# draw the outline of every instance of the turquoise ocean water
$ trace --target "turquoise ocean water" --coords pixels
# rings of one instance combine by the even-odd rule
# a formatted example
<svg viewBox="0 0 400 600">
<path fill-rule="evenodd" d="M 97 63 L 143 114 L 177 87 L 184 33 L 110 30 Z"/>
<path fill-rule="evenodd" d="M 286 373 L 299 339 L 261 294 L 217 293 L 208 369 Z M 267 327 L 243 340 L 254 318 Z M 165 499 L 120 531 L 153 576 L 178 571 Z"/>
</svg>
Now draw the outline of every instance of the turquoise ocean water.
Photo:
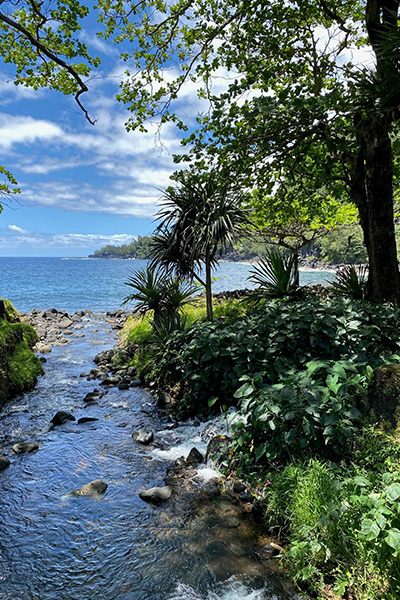
<svg viewBox="0 0 400 600">
<path fill-rule="evenodd" d="M 88 308 L 96 312 L 119 308 L 124 297 L 131 291 L 124 283 L 133 272 L 145 266 L 147 262 L 143 260 L 103 259 L 85 259 L 0 257 L 0 296 L 11 300 L 19 311 L 27 312 L 35 308 L 42 310 L 52 307 L 69 312 Z M 215 273 L 214 292 L 218 292 L 253 287 L 247 278 L 251 269 L 250 265 L 242 263 L 222 263 Z M 309 271 L 300 273 L 300 285 L 323 283 L 332 278 L 332 274 L 322 271 Z"/>
</svg>

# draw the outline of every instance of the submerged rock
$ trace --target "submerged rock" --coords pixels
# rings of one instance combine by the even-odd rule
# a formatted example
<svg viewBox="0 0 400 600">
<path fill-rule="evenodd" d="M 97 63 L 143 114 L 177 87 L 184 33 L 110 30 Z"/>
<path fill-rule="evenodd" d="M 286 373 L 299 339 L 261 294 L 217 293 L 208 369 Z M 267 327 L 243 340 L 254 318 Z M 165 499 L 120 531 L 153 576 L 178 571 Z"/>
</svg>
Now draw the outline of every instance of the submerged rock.
<svg viewBox="0 0 400 600">
<path fill-rule="evenodd" d="M 97 421 L 99 420 L 98 418 L 90 417 L 80 417 L 77 422 L 78 424 L 82 424 L 84 423 Z"/>
<path fill-rule="evenodd" d="M 170 486 L 165 486 L 161 487 L 157 487 L 151 488 L 149 490 L 145 490 L 139 493 L 140 498 L 145 501 L 158 504 L 163 501 L 168 500 L 172 495 L 174 489 Z"/>
<path fill-rule="evenodd" d="M 51 423 L 55 426 L 57 426 L 65 423 L 68 421 L 74 421 L 76 420 L 74 416 L 72 414 L 65 411 L 58 411 L 54 416 L 51 421 Z"/>
<path fill-rule="evenodd" d="M 134 431 L 132 434 L 132 438 L 137 442 L 144 445 L 148 445 L 149 444 L 153 441 L 154 437 L 154 432 L 152 431 L 148 431 L 141 429 L 140 430 Z"/>
<path fill-rule="evenodd" d="M 33 452 L 39 448 L 39 444 L 35 442 L 21 442 L 13 445 L 13 449 L 14 453 L 18 454 L 27 453 Z"/>
<path fill-rule="evenodd" d="M 2 455 L 0 455 L 0 471 L 4 470 L 5 469 L 10 465 L 10 461 L 6 456 Z"/>
<path fill-rule="evenodd" d="M 83 496 L 87 496 L 91 497 L 94 496 L 98 496 L 104 494 L 108 487 L 108 484 L 101 480 L 94 480 L 78 489 L 71 492 L 67 495 L 76 497 Z"/>
</svg>

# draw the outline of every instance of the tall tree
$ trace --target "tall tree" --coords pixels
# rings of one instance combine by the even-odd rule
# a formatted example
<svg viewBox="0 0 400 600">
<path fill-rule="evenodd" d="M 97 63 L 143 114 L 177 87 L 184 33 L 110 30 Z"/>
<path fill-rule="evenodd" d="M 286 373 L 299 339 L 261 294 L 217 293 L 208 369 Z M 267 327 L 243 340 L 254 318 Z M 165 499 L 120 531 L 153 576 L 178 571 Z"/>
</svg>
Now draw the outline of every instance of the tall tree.
<svg viewBox="0 0 400 600">
<path fill-rule="evenodd" d="M 292 0 L 199 0 L 195 3 L 190 0 L 144 0 L 128 3 L 117 0 L 99 0 L 108 36 L 116 34 L 117 41 L 134 43 L 134 51 L 123 56 L 135 64 L 123 82 L 119 96 L 132 113 L 127 126 L 145 128 L 146 118 L 159 116 L 162 122 L 171 119 L 184 129 L 185 125 L 173 112 L 173 103 L 187 81 L 196 80 L 200 96 L 210 99 L 211 111 L 199 117 L 198 128 L 186 138 L 194 147 L 192 157 L 200 162 L 210 160 L 218 164 L 221 173 L 268 192 L 276 190 L 289 175 L 295 184 L 313 192 L 314 202 L 323 203 L 328 195 L 338 200 L 347 194 L 357 206 L 370 262 L 369 296 L 372 300 L 381 301 L 399 297 L 400 288 L 393 220 L 393 137 L 397 133 L 400 97 L 398 0 Z M 219 74 L 231 78 L 222 94 L 213 94 L 213 77 Z M 351 59 L 363 50 L 363 61 Z"/>
<path fill-rule="evenodd" d="M 12 65 L 14 71 L 13 75 L 14 83 L 35 89 L 45 87 L 59 91 L 65 94 L 74 96 L 79 108 L 90 123 L 93 121 L 81 101 L 82 94 L 88 90 L 85 80 L 88 76 L 92 67 L 99 65 L 99 59 L 91 57 L 85 44 L 80 41 L 76 34 L 81 28 L 80 22 L 89 12 L 88 7 L 76 0 L 50 0 L 46 3 L 41 0 L 0 0 L 0 55 L 4 63 Z M 0 195 L 18 193 L 15 180 L 10 172 L 0 165 L 0 172 L 3 176 L 3 180 L 0 184 Z"/>
</svg>

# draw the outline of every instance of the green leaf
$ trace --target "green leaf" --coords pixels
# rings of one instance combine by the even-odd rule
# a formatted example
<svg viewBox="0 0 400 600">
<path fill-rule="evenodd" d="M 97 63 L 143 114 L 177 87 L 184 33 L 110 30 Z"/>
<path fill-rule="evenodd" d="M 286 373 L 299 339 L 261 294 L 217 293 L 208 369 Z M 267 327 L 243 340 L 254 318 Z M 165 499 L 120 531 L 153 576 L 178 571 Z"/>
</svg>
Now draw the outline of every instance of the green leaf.
<svg viewBox="0 0 400 600">
<path fill-rule="evenodd" d="M 260 444 L 262 445 L 258 446 L 256 453 L 256 460 L 258 460 L 265 454 L 266 450 L 266 444 Z"/>
<path fill-rule="evenodd" d="M 396 557 L 400 551 L 400 530 L 396 528 L 393 528 L 389 530 L 385 540 L 390 547 L 395 551 L 394 554 Z"/>
<path fill-rule="evenodd" d="M 255 388 L 253 384 L 248 382 L 244 384 L 234 393 L 234 398 L 242 398 L 250 396 L 253 392 L 254 392 Z"/>
<path fill-rule="evenodd" d="M 361 526 L 361 534 L 367 539 L 365 540 L 371 541 L 375 539 L 379 536 L 381 530 L 377 523 L 371 519 L 367 518 L 362 521 Z"/>
<path fill-rule="evenodd" d="M 392 503 L 400 497 L 400 483 L 393 483 L 386 488 L 385 487 L 384 493 L 387 499 L 388 498 Z"/>
<path fill-rule="evenodd" d="M 216 396 L 212 396 L 214 397 L 209 398 L 208 402 L 208 406 L 210 407 L 214 406 L 214 404 L 220 399 Z"/>
</svg>

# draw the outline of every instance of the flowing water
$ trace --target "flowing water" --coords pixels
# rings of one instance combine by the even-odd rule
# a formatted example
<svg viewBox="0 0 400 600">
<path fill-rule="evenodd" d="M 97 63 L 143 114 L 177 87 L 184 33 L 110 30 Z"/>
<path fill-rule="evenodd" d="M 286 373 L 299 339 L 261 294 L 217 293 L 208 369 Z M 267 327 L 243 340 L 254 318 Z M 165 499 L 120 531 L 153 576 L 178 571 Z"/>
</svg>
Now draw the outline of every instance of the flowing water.
<svg viewBox="0 0 400 600">
<path fill-rule="evenodd" d="M 208 425 L 187 423 L 173 430 L 167 418 L 158 411 L 149 392 L 139 388 L 122 391 L 112 388 L 95 405 L 87 406 L 81 399 L 96 386 L 79 375 L 93 367 L 92 358 L 100 351 L 113 345 L 113 336 L 101 313 L 85 318 L 84 337 L 75 337 L 67 347 L 53 349 L 45 366 L 45 373 L 34 391 L 8 403 L 0 414 L 0 446 L 12 464 L 0 474 L 0 600 L 293 600 L 296 596 L 287 589 L 271 565 L 277 561 L 262 562 L 258 557 L 254 543 L 256 527 L 245 520 L 232 528 L 232 503 L 223 495 L 209 502 L 197 499 L 196 493 L 155 506 L 143 502 L 137 493 L 142 489 L 162 485 L 166 469 L 174 457 L 184 454 L 194 445 L 203 451 L 210 435 Z M 105 480 L 109 487 L 102 498 L 72 497 L 67 493 L 95 479 Z M 50 420 L 57 410 L 71 411 L 77 417 L 96 417 L 98 421 L 80 424 L 75 421 L 50 429 Z M 131 431 L 138 428 L 155 430 L 155 447 L 140 447 L 132 441 Z M 40 449 L 30 454 L 14 455 L 11 446 L 18 441 L 37 441 Z M 199 470 L 200 479 L 209 477 L 209 468 Z"/>
</svg>

